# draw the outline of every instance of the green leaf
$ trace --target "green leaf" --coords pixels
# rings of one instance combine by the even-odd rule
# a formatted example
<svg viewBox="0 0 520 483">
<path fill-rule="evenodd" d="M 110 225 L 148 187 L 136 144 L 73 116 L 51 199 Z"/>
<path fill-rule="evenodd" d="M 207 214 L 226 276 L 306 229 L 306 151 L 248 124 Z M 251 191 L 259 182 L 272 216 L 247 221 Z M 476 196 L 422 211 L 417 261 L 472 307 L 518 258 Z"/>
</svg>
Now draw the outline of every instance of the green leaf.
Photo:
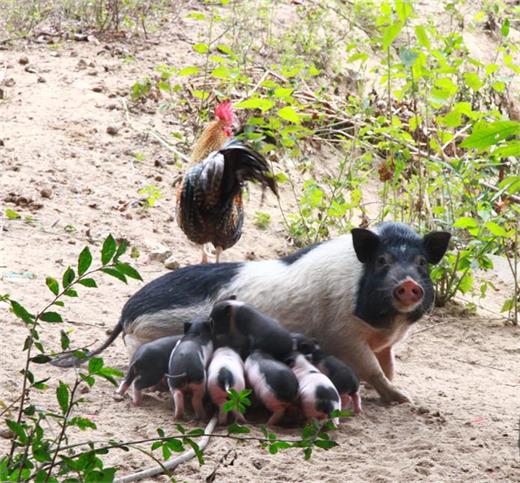
<svg viewBox="0 0 520 483">
<path fill-rule="evenodd" d="M 61 409 L 64 414 L 66 413 L 69 407 L 69 389 L 67 385 L 62 381 L 60 381 L 58 386 L 56 390 L 56 395 Z"/>
<path fill-rule="evenodd" d="M 298 125 L 301 121 L 301 117 L 299 113 L 292 107 L 291 106 L 287 106 L 277 111 L 278 116 L 287 121 L 292 122 Z"/>
<path fill-rule="evenodd" d="M 95 423 L 91 420 L 87 418 L 77 416 L 72 418 L 71 418 L 69 422 L 69 425 L 78 427 L 80 430 L 93 429 L 97 429 L 97 427 Z"/>
<path fill-rule="evenodd" d="M 58 295 L 59 291 L 59 282 L 55 279 L 51 277 L 46 277 L 46 284 L 47 286 L 54 295 Z"/>
<path fill-rule="evenodd" d="M 12 431 L 18 436 L 19 441 L 24 445 L 27 441 L 27 436 L 24 427 L 19 423 L 13 420 L 6 420 L 6 423 L 9 428 Z"/>
<path fill-rule="evenodd" d="M 495 149 L 493 152 L 494 156 L 505 157 L 511 157 L 520 158 L 520 140 L 512 139 L 514 140 L 507 141 L 507 143 Z"/>
<path fill-rule="evenodd" d="M 13 220 L 21 218 L 21 215 L 17 212 L 16 211 L 9 208 L 8 207 L 5 211 L 5 213 L 6 217 L 10 220 Z"/>
<path fill-rule="evenodd" d="M 506 192 L 510 194 L 515 194 L 520 192 L 520 175 L 514 175 L 506 177 L 503 181 L 502 180 L 499 184 L 500 189 L 505 189 Z"/>
<path fill-rule="evenodd" d="M 186 67 L 179 71 L 178 75 L 181 76 L 189 76 L 194 75 L 199 73 L 200 69 L 199 67 L 195 66 L 188 66 L 190 67 Z"/>
<path fill-rule="evenodd" d="M 468 148 L 475 148 L 479 150 L 485 149 L 497 143 L 502 140 L 520 133 L 520 122 L 514 121 L 497 121 L 492 123 L 482 122 L 475 126 L 471 135 L 466 138 L 461 144 L 461 147 Z"/>
<path fill-rule="evenodd" d="M 272 108 L 274 104 L 271 100 L 260 98 L 251 98 L 239 102 L 239 103 L 234 104 L 234 108 L 241 109 L 259 109 L 263 112 L 265 112 Z"/>
<path fill-rule="evenodd" d="M 234 424 L 229 425 L 227 429 L 228 430 L 228 434 L 243 434 L 250 433 L 250 429 L 248 427 L 240 425 L 236 423 L 232 423 Z"/>
<path fill-rule="evenodd" d="M 415 27 L 415 31 L 417 39 L 420 45 L 428 50 L 430 49 L 431 45 L 424 26 L 420 25 L 419 25 Z"/>
<path fill-rule="evenodd" d="M 86 287 L 92 288 L 96 288 L 97 286 L 97 284 L 95 280 L 91 278 L 86 278 L 79 280 L 78 283 Z"/>
<path fill-rule="evenodd" d="M 334 441 L 328 440 L 317 440 L 314 442 L 315 446 L 316 446 L 322 449 L 330 449 L 338 445 L 339 444 Z"/>
<path fill-rule="evenodd" d="M 60 333 L 60 339 L 61 347 L 63 351 L 67 350 L 70 346 L 70 339 L 67 334 L 64 330 L 61 330 Z"/>
<path fill-rule="evenodd" d="M 294 90 L 295 89 L 279 87 L 277 88 L 276 88 L 274 92 L 274 96 L 277 98 L 285 98 L 291 96 L 291 95 Z"/>
<path fill-rule="evenodd" d="M 501 27 L 501 32 L 503 36 L 507 38 L 509 34 L 510 28 L 510 21 L 507 17 Z"/>
<path fill-rule="evenodd" d="M 194 49 L 197 53 L 204 54 L 208 52 L 209 48 L 208 44 L 204 43 L 198 43 L 194 45 L 193 46 L 193 51 Z"/>
<path fill-rule="evenodd" d="M 312 454 L 312 447 L 308 447 L 304 449 L 304 458 L 305 460 L 309 460 L 311 458 Z"/>
<path fill-rule="evenodd" d="M 396 0 L 395 5 L 395 9 L 401 22 L 404 24 L 408 19 L 412 13 L 413 12 L 413 8 L 409 0 Z"/>
<path fill-rule="evenodd" d="M 492 221 L 487 221 L 489 222 L 484 223 L 484 225 L 490 232 L 492 234 L 498 237 L 503 237 L 507 238 L 511 236 L 510 235 L 507 230 L 506 231 L 503 227 Z"/>
<path fill-rule="evenodd" d="M 29 324 L 33 323 L 34 317 L 34 315 L 28 312 L 22 305 L 17 302 L 13 300 L 9 300 L 12 310 L 14 314 L 25 322 Z"/>
<path fill-rule="evenodd" d="M 204 464 L 204 459 L 203 454 L 198 445 L 196 442 L 188 438 L 185 438 L 185 443 L 190 445 L 194 451 L 197 457 L 199 464 L 202 465 Z"/>
<path fill-rule="evenodd" d="M 218 51 L 229 56 L 234 55 L 232 49 L 224 44 L 218 44 L 216 47 Z"/>
<path fill-rule="evenodd" d="M 55 322 L 53 323 L 59 322 L 63 322 L 63 320 L 60 314 L 56 312 L 49 311 L 41 314 L 39 318 L 43 321 L 46 322 Z"/>
<path fill-rule="evenodd" d="M 382 45 L 382 50 L 387 50 L 401 31 L 404 26 L 404 22 L 397 22 L 390 25 L 383 30 Z"/>
<path fill-rule="evenodd" d="M 143 280 L 141 276 L 137 270 L 127 263 L 124 263 L 120 262 L 116 264 L 116 268 L 118 271 L 131 278 L 139 280 Z"/>
<path fill-rule="evenodd" d="M 85 247 L 80 254 L 78 260 L 78 275 L 80 276 L 84 274 L 88 269 L 91 265 L 92 261 L 92 256 L 90 251 L 88 247 Z"/>
<path fill-rule="evenodd" d="M 89 360 L 88 365 L 88 369 L 90 373 L 94 374 L 98 373 L 101 368 L 103 368 L 104 364 L 103 359 L 98 357 L 93 357 Z"/>
<path fill-rule="evenodd" d="M 484 82 L 479 78 L 478 74 L 477 74 L 473 72 L 465 72 L 463 75 L 464 80 L 467 86 L 474 90 L 474 91 L 478 91 L 484 84 Z"/>
<path fill-rule="evenodd" d="M 52 358 L 51 357 L 44 354 L 38 354 L 30 359 L 31 362 L 38 364 L 43 364 L 48 362 L 52 360 Z"/>
<path fill-rule="evenodd" d="M 459 217 L 453 224 L 454 227 L 459 228 L 474 228 L 478 227 L 478 224 L 476 220 L 472 218 L 468 217 Z"/>
<path fill-rule="evenodd" d="M 473 287 L 473 279 L 472 275 L 468 272 L 460 279 L 459 290 L 459 291 L 463 294 L 467 293 L 471 291 Z"/>
<path fill-rule="evenodd" d="M 230 69 L 224 66 L 219 66 L 211 71 L 211 76 L 215 78 L 224 79 L 228 79 L 231 77 L 231 73 Z"/>
<path fill-rule="evenodd" d="M 64 288 L 67 288 L 73 281 L 75 277 L 75 273 L 73 269 L 69 266 L 64 273 L 62 279 L 62 283 Z"/>
<path fill-rule="evenodd" d="M 507 299 L 504 303 L 500 311 L 503 312 L 507 312 L 512 310 L 514 306 L 514 300 L 512 297 L 511 299 Z"/>
<path fill-rule="evenodd" d="M 126 284 L 127 282 L 125 275 L 121 273 L 117 270 L 112 268 L 107 267 L 107 268 L 102 269 L 102 273 L 103 272 L 116 278 L 120 280 Z"/>
<path fill-rule="evenodd" d="M 64 295 L 66 296 L 73 297 L 78 297 L 78 294 L 76 290 L 72 289 L 68 289 L 64 291 Z"/>
<path fill-rule="evenodd" d="M 167 440 L 166 439 L 165 443 L 168 447 L 170 449 L 175 452 L 183 452 L 185 449 L 183 444 L 181 440 L 176 438 L 172 438 Z"/>
<path fill-rule="evenodd" d="M 116 252 L 116 243 L 114 239 L 110 233 L 105 240 L 102 247 L 101 256 L 101 260 L 103 265 L 108 264 L 112 259 Z"/>
<path fill-rule="evenodd" d="M 366 61 L 369 57 L 368 54 L 367 54 L 363 52 L 359 52 L 354 54 L 347 59 L 347 62 L 350 63 L 360 60 L 362 62 Z"/>
</svg>

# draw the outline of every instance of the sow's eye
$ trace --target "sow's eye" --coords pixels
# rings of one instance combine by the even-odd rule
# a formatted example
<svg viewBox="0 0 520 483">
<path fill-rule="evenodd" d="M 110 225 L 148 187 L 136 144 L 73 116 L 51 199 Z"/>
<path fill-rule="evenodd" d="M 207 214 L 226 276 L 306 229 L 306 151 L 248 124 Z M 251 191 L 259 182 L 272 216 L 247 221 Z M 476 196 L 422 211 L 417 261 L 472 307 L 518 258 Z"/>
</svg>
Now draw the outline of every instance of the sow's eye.
<svg viewBox="0 0 520 483">
<path fill-rule="evenodd" d="M 427 268 L 428 263 L 427 262 L 426 258 L 422 256 L 419 256 L 417 259 L 417 264 L 422 268 Z"/>
<path fill-rule="evenodd" d="M 388 265 L 389 263 L 388 257 L 384 256 L 386 255 L 381 255 L 376 258 L 376 267 L 378 268 L 382 268 Z"/>
</svg>

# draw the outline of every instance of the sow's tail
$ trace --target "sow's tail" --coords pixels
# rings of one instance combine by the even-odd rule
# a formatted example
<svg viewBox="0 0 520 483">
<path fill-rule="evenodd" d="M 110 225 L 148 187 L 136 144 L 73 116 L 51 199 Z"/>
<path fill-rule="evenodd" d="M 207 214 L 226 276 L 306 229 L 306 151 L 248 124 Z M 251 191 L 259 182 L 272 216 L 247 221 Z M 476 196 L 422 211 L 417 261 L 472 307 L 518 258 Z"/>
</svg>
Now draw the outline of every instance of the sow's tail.
<svg viewBox="0 0 520 483">
<path fill-rule="evenodd" d="M 104 351 L 109 346 L 110 346 L 123 330 L 123 324 L 121 318 L 118 323 L 114 328 L 109 336 L 101 346 L 94 350 L 87 353 L 85 357 L 76 357 L 73 353 L 77 351 L 70 351 L 59 355 L 49 362 L 55 366 L 64 368 L 77 367 L 92 357 L 97 355 Z"/>
</svg>

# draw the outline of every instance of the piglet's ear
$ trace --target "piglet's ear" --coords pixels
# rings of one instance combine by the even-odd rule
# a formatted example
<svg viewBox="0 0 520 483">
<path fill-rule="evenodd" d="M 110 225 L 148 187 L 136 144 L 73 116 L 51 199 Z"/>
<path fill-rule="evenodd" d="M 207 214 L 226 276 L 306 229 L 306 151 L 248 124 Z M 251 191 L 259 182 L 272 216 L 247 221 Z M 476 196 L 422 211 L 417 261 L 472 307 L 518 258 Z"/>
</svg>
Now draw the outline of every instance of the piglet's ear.
<svg viewBox="0 0 520 483">
<path fill-rule="evenodd" d="M 437 231 L 429 233 L 423 237 L 423 245 L 426 252 L 427 259 L 429 263 L 434 264 L 439 263 L 447 250 L 449 241 L 452 235 L 448 232 Z"/>
<path fill-rule="evenodd" d="M 351 230 L 354 249 L 357 257 L 360 262 L 365 263 L 373 256 L 379 245 L 380 240 L 378 235 L 369 230 L 360 228 L 355 228 Z"/>
</svg>

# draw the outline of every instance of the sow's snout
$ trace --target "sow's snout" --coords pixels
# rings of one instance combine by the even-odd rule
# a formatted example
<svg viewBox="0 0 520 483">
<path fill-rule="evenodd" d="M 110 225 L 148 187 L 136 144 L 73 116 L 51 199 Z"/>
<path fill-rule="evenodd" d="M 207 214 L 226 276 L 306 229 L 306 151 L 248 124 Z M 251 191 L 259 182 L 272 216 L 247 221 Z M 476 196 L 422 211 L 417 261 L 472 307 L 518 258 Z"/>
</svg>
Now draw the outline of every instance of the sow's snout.
<svg viewBox="0 0 520 483">
<path fill-rule="evenodd" d="M 414 307 L 421 302 L 424 296 L 424 288 L 411 278 L 407 278 L 407 279 L 398 285 L 393 291 L 393 296 L 397 303 L 406 308 Z"/>
<path fill-rule="evenodd" d="M 410 323 L 418 320 L 432 307 L 434 299 L 434 289 L 429 273 L 429 264 L 439 263 L 447 248 L 450 237 L 448 232 L 432 232 L 421 238 L 409 226 L 399 223 L 382 223 L 373 231 L 362 229 L 352 229 L 353 246 L 358 260 L 363 263 L 363 271 L 358 286 L 355 314 L 362 319 L 375 327 L 381 328 L 390 326 L 396 315 L 403 314 Z"/>
</svg>

